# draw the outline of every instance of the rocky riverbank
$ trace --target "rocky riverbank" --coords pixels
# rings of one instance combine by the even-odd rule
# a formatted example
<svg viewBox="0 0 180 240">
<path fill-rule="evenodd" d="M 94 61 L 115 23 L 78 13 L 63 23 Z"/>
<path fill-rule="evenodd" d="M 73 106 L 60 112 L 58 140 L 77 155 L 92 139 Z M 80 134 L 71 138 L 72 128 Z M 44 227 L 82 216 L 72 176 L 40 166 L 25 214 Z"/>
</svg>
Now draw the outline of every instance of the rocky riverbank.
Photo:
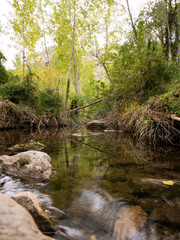
<svg viewBox="0 0 180 240">
<path fill-rule="evenodd" d="M 51 220 L 47 214 L 44 210 L 41 203 L 38 199 L 33 193 L 29 192 L 22 192 L 13 196 L 12 195 L 12 199 L 1 194 L 0 195 L 0 203 L 1 201 L 0 210 L 0 239 L 5 240 L 30 240 L 34 239 L 39 240 L 47 240 L 51 238 L 45 236 L 40 232 L 50 235 L 54 234 L 56 230 Z M 0 157 L 0 171 L 5 174 L 14 176 L 21 179 L 26 179 L 38 181 L 44 181 L 49 179 L 53 174 L 53 169 L 51 163 L 52 161 L 49 155 L 43 152 L 31 150 L 19 153 L 13 156 L 4 155 Z"/>
<path fill-rule="evenodd" d="M 17 155 L 11 156 L 6 155 L 0 156 L 0 171 L 8 175 L 10 175 L 23 179 L 32 179 L 38 181 L 42 181 L 50 179 L 50 178 L 53 174 L 53 169 L 51 164 L 52 160 L 49 155 L 43 152 L 37 151 L 35 151 L 31 150 L 33 151 L 28 151 L 16 154 Z"/>
<path fill-rule="evenodd" d="M 1 231 L 0 232 L 0 239 L 3 240 L 30 240 L 34 239 L 39 240 L 52 240 L 53 238 L 46 236 L 39 230 L 32 217 L 25 208 L 24 208 L 20 205 L 14 200 L 0 193 L 0 227 Z"/>
</svg>

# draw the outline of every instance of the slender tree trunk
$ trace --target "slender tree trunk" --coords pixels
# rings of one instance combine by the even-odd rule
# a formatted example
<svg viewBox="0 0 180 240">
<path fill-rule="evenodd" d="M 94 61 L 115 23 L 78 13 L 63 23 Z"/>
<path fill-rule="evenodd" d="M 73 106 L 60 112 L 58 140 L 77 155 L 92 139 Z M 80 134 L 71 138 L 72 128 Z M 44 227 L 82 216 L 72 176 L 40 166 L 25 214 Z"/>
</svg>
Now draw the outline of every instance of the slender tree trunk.
<svg viewBox="0 0 180 240">
<path fill-rule="evenodd" d="M 64 98 L 64 78 L 62 76 L 61 84 L 62 94 L 62 98 Z"/>
<path fill-rule="evenodd" d="M 73 39 L 71 54 L 70 62 L 69 67 L 68 78 L 67 82 L 66 95 L 65 106 L 65 110 L 67 110 L 67 105 L 69 96 L 70 84 L 71 70 L 72 62 L 74 51 L 74 41 Z"/>
<path fill-rule="evenodd" d="M 170 27 L 169 23 L 167 23 L 168 35 L 168 59 L 170 63 L 172 60 L 172 56 L 171 43 L 171 34 Z"/>
<path fill-rule="evenodd" d="M 74 49 L 75 33 L 76 24 L 75 17 L 76 14 L 75 9 L 75 5 L 74 7 L 74 14 L 73 25 L 72 40 L 72 45 L 71 54 L 69 68 L 68 77 L 67 84 L 66 93 L 65 106 L 65 110 L 67 110 L 67 106 L 69 95 L 70 84 L 71 70 L 72 62 L 74 53 Z"/>
<path fill-rule="evenodd" d="M 105 63 L 103 61 L 102 65 L 106 73 L 110 83 L 112 83 L 112 79 L 111 78 L 108 70 Z"/>
<path fill-rule="evenodd" d="M 44 18 L 43 9 L 41 10 L 42 16 L 42 20 L 43 32 L 44 46 L 46 57 L 47 60 L 46 63 L 48 67 L 49 73 L 49 87 L 50 89 L 52 85 L 51 72 L 50 60 L 49 53 L 47 46 L 46 36 L 45 29 Z"/>
<path fill-rule="evenodd" d="M 23 82 L 25 79 L 25 29 L 24 14 L 24 2 L 23 5 L 23 19 L 22 28 L 23 42 Z"/>
<path fill-rule="evenodd" d="M 112 83 L 112 79 L 111 78 L 108 70 L 106 66 L 106 63 L 101 61 L 99 55 L 98 51 L 97 50 L 95 55 L 92 55 L 98 59 L 100 64 L 102 64 L 103 67 L 106 73 L 110 83 Z"/>
<path fill-rule="evenodd" d="M 175 60 L 177 64 L 179 60 L 180 45 L 179 47 L 180 44 L 178 43 L 180 42 L 179 37 L 180 37 L 179 34 L 178 17 L 178 5 L 176 0 L 175 1 L 175 15 L 174 19 L 175 29 Z"/>
<path fill-rule="evenodd" d="M 108 21 L 107 19 L 105 25 L 106 23 L 106 49 L 105 50 L 107 54 L 108 51 L 108 39 L 109 41 L 108 37 L 109 39 L 108 32 Z"/>
<path fill-rule="evenodd" d="M 75 61 L 74 66 L 74 79 L 75 83 L 74 81 L 75 89 L 76 94 L 79 94 L 79 76 L 77 68 L 77 65 Z"/>
<path fill-rule="evenodd" d="M 138 40 L 136 27 L 135 26 L 132 15 L 129 4 L 129 1 L 127 0 L 126 1 L 127 6 L 130 19 L 132 28 L 135 36 L 136 40 Z"/>
<path fill-rule="evenodd" d="M 165 1 L 166 3 L 166 13 L 167 17 L 166 24 L 167 24 L 166 29 L 166 54 L 169 61 L 170 63 L 172 60 L 172 33 L 173 17 L 173 13 L 172 0 L 168 0 L 170 1 Z"/>
</svg>

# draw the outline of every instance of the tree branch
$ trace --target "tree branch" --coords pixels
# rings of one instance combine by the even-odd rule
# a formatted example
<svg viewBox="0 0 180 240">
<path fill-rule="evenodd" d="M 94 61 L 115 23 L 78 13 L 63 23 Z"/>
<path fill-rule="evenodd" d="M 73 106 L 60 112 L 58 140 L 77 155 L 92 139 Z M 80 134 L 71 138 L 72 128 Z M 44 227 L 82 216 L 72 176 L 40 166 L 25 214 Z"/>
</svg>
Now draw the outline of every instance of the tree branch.
<svg viewBox="0 0 180 240">
<path fill-rule="evenodd" d="M 67 112 L 79 111 L 77 110 L 83 109 L 90 106 L 100 102 L 104 100 L 106 98 L 102 98 L 96 101 L 91 103 L 84 106 L 73 109 L 72 109 Z"/>
<path fill-rule="evenodd" d="M 177 116 L 173 114 L 169 117 L 172 119 L 176 121 L 179 121 L 180 123 L 180 117 L 177 117 Z"/>
</svg>

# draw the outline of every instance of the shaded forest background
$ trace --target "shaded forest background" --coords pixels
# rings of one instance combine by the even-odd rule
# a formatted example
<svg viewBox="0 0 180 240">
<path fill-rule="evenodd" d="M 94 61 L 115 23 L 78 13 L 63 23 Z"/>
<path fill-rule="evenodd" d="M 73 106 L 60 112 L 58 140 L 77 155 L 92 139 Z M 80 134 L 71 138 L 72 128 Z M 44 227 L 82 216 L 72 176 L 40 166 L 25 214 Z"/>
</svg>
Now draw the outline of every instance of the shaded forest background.
<svg viewBox="0 0 180 240">
<path fill-rule="evenodd" d="M 137 124 L 136 120 L 140 118 L 139 125 L 146 125 L 146 136 L 150 134 L 154 138 L 157 134 L 150 132 L 154 123 L 155 112 L 180 115 L 180 83 L 179 79 L 180 29 L 180 3 L 176 0 L 161 0 L 148 2 L 140 12 L 137 18 L 133 17 L 128 0 L 123 4 L 118 0 L 65 0 L 54 1 L 44 0 L 11 0 L 13 10 L 10 15 L 9 27 L 13 32 L 13 40 L 20 52 L 14 60 L 14 68 L 7 71 L 3 65 L 7 58 L 0 52 L 0 94 L 1 98 L 22 106 L 29 106 L 33 113 L 41 117 L 50 115 L 56 116 L 75 108 L 103 99 L 101 102 L 79 112 L 72 112 L 67 118 L 72 122 L 78 122 L 77 118 L 85 120 L 95 118 L 109 118 L 115 127 L 121 120 L 130 132 Z M 167 132 L 171 133 L 168 127 Z"/>
</svg>

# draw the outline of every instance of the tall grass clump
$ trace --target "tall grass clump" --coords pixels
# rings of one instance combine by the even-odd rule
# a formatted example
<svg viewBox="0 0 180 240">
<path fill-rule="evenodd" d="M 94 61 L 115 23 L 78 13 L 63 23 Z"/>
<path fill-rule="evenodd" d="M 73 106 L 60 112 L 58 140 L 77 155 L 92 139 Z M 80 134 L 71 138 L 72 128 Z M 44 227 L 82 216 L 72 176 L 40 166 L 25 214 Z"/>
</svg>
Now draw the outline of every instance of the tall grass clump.
<svg viewBox="0 0 180 240">
<path fill-rule="evenodd" d="M 172 116 L 180 117 L 180 84 L 175 84 L 173 88 L 168 92 L 157 97 L 151 98 L 144 106 L 137 109 L 132 109 L 131 111 L 127 111 L 124 115 L 122 119 L 121 126 L 125 132 L 133 134 L 137 138 L 142 141 L 157 144 L 155 143 L 162 142 L 174 144 L 179 144 L 180 138 L 179 139 L 180 133 L 180 121 L 173 120 Z"/>
</svg>

